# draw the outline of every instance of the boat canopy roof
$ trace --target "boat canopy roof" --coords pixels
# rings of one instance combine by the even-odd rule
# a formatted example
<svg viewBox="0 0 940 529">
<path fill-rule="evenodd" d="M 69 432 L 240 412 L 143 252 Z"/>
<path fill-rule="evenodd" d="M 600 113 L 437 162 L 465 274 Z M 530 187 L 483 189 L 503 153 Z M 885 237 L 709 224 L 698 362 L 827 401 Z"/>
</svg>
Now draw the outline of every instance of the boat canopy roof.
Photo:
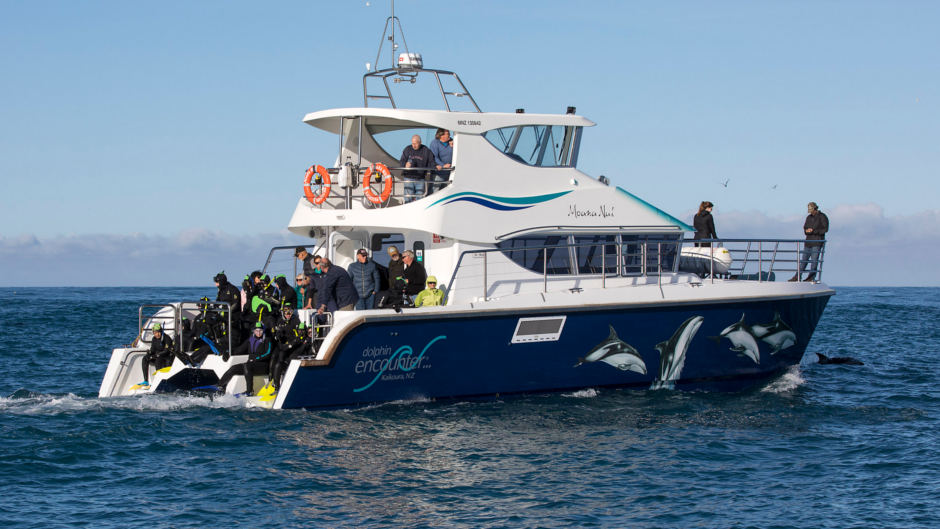
<svg viewBox="0 0 940 529">
<path fill-rule="evenodd" d="M 340 135 L 343 119 L 363 117 L 363 124 L 373 129 L 382 128 L 389 130 L 429 126 L 442 128 L 455 132 L 479 134 L 489 130 L 516 126 L 539 125 L 552 125 L 582 127 L 595 126 L 594 122 L 574 114 L 552 114 L 453 112 L 444 110 L 428 110 L 362 107 L 330 109 L 307 114 L 304 118 L 305 123 L 325 131 Z"/>
</svg>

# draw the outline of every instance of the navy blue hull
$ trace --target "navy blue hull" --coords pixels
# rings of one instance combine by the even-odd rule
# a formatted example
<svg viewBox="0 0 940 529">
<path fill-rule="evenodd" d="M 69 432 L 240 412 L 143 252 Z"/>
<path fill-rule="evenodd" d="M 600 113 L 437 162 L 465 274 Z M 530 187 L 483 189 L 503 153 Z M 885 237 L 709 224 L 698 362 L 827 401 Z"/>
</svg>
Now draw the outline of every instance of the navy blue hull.
<svg viewBox="0 0 940 529">
<path fill-rule="evenodd" d="M 752 385 L 799 363 L 831 293 L 813 297 L 687 305 L 631 307 L 571 308 L 562 311 L 488 312 L 428 317 L 415 313 L 369 319 L 346 334 L 327 364 L 300 367 L 282 402 L 284 408 L 354 406 L 387 401 L 438 398 L 470 398 L 490 395 L 574 390 L 592 387 L 674 387 L 686 389 L 738 390 Z M 558 341 L 511 344 L 520 317 L 567 316 Z"/>
</svg>

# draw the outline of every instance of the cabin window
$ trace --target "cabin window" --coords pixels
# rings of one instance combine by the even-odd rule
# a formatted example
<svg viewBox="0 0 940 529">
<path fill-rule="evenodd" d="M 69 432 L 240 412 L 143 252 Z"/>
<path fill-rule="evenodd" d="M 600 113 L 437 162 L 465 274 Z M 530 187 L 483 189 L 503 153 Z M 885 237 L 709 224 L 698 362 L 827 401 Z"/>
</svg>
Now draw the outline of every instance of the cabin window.
<svg viewBox="0 0 940 529">
<path fill-rule="evenodd" d="M 545 272 L 550 275 L 598 275 L 605 271 L 609 275 L 632 275 L 655 274 L 661 265 L 663 271 L 675 271 L 676 259 L 682 234 L 595 234 L 591 235 L 556 235 L 541 237 L 521 237 L 500 242 L 497 246 L 507 257 L 520 266 L 538 274 Z M 548 262 L 545 268 L 546 257 Z"/>
<path fill-rule="evenodd" d="M 509 157 L 516 161 L 527 165 L 541 167 L 575 167 L 580 141 L 581 127 L 540 125 L 527 125 L 522 126 L 507 127 L 486 131 L 483 135 L 492 145 Z"/>
<path fill-rule="evenodd" d="M 623 261 L 622 275 L 656 274 L 661 265 L 663 271 L 674 271 L 681 234 L 674 235 L 666 234 L 622 234 L 621 239 L 621 253 Z"/>
<path fill-rule="evenodd" d="M 574 236 L 575 252 L 577 256 L 578 274 L 600 274 L 605 268 L 608 273 L 617 273 L 617 263 L 618 247 L 616 234 L 604 235 Z"/>
<path fill-rule="evenodd" d="M 542 274 L 545 270 L 550 275 L 564 275 L 571 274 L 570 258 L 567 240 L 567 236 L 548 236 L 546 237 L 522 237 L 500 242 L 498 246 L 507 257 L 522 267 L 537 273 Z M 547 258 L 547 269 L 544 267 Z"/>
</svg>

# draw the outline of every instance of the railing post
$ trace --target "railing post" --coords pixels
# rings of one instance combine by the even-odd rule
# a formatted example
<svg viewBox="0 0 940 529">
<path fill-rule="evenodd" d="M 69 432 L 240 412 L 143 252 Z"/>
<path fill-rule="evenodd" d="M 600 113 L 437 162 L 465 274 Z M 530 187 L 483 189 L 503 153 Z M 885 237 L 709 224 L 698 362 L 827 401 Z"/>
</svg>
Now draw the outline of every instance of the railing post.
<svg viewBox="0 0 940 529">
<path fill-rule="evenodd" d="M 543 293 L 547 293 L 547 246 L 542 249 L 543 253 Z"/>
<path fill-rule="evenodd" d="M 648 241 L 644 240 L 641 247 L 641 276 L 646 277 L 647 275 L 647 261 L 648 245 Z"/>
<path fill-rule="evenodd" d="M 798 281 L 801 279 L 801 267 L 802 255 L 800 245 L 801 247 L 801 242 L 797 240 L 796 245 L 796 266 L 794 275 L 796 276 Z"/>
<path fill-rule="evenodd" d="M 758 271 L 758 283 L 762 282 L 762 241 L 758 241 L 758 260 L 759 264 Z"/>
<path fill-rule="evenodd" d="M 602 288 L 606 288 L 606 244 L 602 244 Z"/>
<path fill-rule="evenodd" d="M 714 243 L 709 243 L 710 261 L 709 263 L 710 267 L 710 283 L 714 285 L 714 253 L 713 251 L 714 247 Z"/>
<path fill-rule="evenodd" d="M 487 285 L 488 280 L 487 275 L 487 253 L 485 250 L 483 253 L 483 301 L 486 301 L 488 296 Z"/>
<path fill-rule="evenodd" d="M 657 242 L 657 259 L 658 279 L 658 283 L 661 290 L 662 280 L 662 273 L 661 250 L 661 243 Z"/>
</svg>

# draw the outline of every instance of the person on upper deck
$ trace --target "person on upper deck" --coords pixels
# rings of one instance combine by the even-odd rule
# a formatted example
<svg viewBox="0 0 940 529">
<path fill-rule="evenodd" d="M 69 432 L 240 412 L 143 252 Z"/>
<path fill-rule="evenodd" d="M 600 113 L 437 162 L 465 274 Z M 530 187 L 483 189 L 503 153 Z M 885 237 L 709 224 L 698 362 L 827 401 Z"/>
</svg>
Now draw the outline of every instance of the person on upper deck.
<svg viewBox="0 0 940 529">
<path fill-rule="evenodd" d="M 435 165 L 434 155 L 428 147 L 422 144 L 420 136 L 416 134 L 411 138 L 411 144 L 404 148 L 400 161 L 401 168 L 414 168 L 433 169 Z M 408 203 L 416 200 L 426 194 L 425 182 L 428 170 L 405 170 L 402 174 L 404 181 L 404 202 Z"/>
<path fill-rule="evenodd" d="M 436 183 L 432 184 L 431 193 L 435 192 L 445 187 L 449 178 L 450 171 L 441 169 L 449 169 L 452 167 L 453 147 L 453 141 L 448 130 L 439 127 L 435 135 L 435 139 L 431 141 L 430 149 L 434 156 L 435 162 L 435 166 L 439 171 L 434 172 L 434 180 Z"/>
<path fill-rule="evenodd" d="M 402 253 L 402 260 L 405 266 L 402 276 L 406 282 L 405 291 L 409 296 L 413 296 L 421 292 L 424 288 L 427 276 L 424 266 L 415 259 L 414 253 L 410 250 L 407 250 Z"/>
<path fill-rule="evenodd" d="M 323 257 L 320 262 L 320 268 L 323 275 L 322 288 L 318 290 L 318 305 L 317 314 L 320 315 L 326 312 L 353 310 L 358 299 L 355 287 L 347 272 L 338 266 L 333 266 L 327 257 Z"/>
<path fill-rule="evenodd" d="M 354 284 L 359 297 L 354 310 L 365 310 L 374 308 L 374 304 L 375 296 L 379 289 L 381 281 L 378 270 L 374 262 L 369 259 L 368 252 L 364 247 L 357 251 L 357 260 L 350 264 L 347 270 Z"/>
<path fill-rule="evenodd" d="M 803 281 L 813 281 L 816 276 L 821 252 L 823 248 L 825 236 L 828 231 L 829 225 L 828 217 L 818 209 L 818 205 L 814 202 L 808 202 L 807 207 L 808 214 L 803 226 L 806 242 L 800 253 L 800 265 L 799 270 L 789 281 L 800 281 L 800 277 L 810 263 L 812 263 L 809 273 Z"/>
<path fill-rule="evenodd" d="M 703 201 L 700 205 L 698 212 L 694 217 L 693 221 L 693 225 L 695 229 L 694 239 L 718 239 L 716 232 L 712 212 L 714 205 L 709 201 Z M 695 246 L 702 247 L 711 247 L 711 242 L 705 242 L 701 243 L 695 243 Z"/>
</svg>

